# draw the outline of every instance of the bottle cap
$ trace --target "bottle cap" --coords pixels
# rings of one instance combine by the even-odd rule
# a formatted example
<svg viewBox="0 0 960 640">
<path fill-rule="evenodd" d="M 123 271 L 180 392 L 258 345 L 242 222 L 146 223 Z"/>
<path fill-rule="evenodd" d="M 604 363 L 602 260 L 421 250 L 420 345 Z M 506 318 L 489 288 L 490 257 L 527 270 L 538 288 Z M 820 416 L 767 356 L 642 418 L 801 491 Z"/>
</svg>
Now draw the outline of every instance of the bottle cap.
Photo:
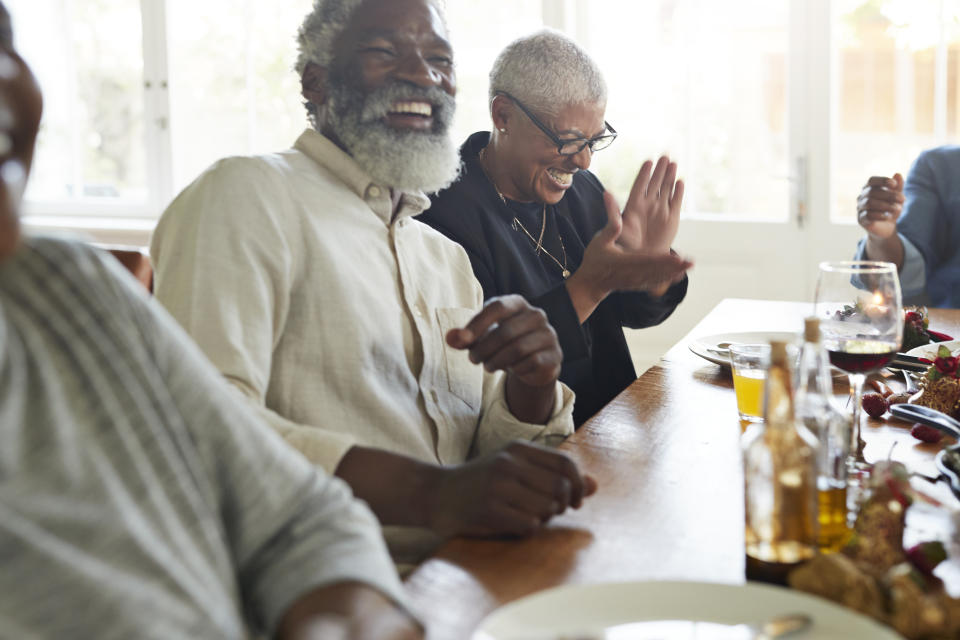
<svg viewBox="0 0 960 640">
<path fill-rule="evenodd" d="M 771 349 L 770 360 L 771 365 L 786 365 L 787 361 L 787 357 L 786 342 L 774 340 L 770 342 Z"/>
<path fill-rule="evenodd" d="M 810 316 L 804 319 L 804 340 L 807 342 L 819 342 L 820 338 L 819 318 Z"/>
</svg>

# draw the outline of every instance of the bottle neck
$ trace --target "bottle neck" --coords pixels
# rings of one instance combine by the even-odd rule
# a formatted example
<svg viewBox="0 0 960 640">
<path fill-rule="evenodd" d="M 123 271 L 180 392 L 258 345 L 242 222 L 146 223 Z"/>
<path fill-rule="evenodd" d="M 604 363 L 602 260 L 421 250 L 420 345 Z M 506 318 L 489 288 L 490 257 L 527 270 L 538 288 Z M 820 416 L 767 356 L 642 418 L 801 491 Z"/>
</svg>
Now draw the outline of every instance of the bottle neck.
<svg viewBox="0 0 960 640">
<path fill-rule="evenodd" d="M 769 370 L 765 387 L 764 410 L 764 424 L 767 429 L 771 429 L 787 427 L 793 428 L 795 416 L 794 410 L 793 393 L 790 372 L 787 366 L 780 364 L 772 364 Z"/>
<path fill-rule="evenodd" d="M 832 395 L 832 379 L 830 373 L 829 355 L 819 342 L 805 342 L 802 347 L 798 367 L 797 397 L 815 394 L 828 398 Z"/>
</svg>

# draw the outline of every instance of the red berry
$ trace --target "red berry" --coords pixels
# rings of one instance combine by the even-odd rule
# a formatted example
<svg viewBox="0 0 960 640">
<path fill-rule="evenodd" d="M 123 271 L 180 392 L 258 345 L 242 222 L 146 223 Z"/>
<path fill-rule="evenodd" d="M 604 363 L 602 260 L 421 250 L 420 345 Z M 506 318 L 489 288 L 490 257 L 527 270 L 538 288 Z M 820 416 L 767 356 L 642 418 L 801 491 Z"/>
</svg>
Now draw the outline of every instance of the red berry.
<svg viewBox="0 0 960 640">
<path fill-rule="evenodd" d="M 947 558 L 947 554 L 943 544 L 938 541 L 919 543 L 912 547 L 905 552 L 911 563 L 919 570 L 925 574 L 930 575 L 937 566 Z"/>
<path fill-rule="evenodd" d="M 883 395 L 875 393 L 862 395 L 862 407 L 865 412 L 872 417 L 877 418 L 881 417 L 888 409 L 888 405 L 886 400 Z"/>
<path fill-rule="evenodd" d="M 944 434 L 935 428 L 926 424 L 916 423 L 911 430 L 911 435 L 921 441 L 929 443 L 937 443 L 942 439 Z"/>
</svg>

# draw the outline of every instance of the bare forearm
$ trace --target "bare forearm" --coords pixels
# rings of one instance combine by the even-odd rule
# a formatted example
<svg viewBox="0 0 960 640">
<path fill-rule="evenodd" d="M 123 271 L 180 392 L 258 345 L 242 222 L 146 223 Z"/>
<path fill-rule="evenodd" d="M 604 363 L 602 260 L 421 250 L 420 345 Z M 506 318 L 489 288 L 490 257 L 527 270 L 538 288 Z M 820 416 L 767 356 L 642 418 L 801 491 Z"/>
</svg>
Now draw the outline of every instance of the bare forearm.
<svg viewBox="0 0 960 640">
<path fill-rule="evenodd" d="M 556 382 L 544 387 L 535 387 L 525 384 L 515 376 L 508 373 L 506 384 L 506 401 L 511 413 L 519 420 L 531 424 L 544 424 L 548 422 L 552 414 L 556 397 Z"/>
<path fill-rule="evenodd" d="M 383 525 L 396 525 L 430 527 L 431 511 L 430 495 L 439 482 L 443 471 L 440 467 L 384 450 L 355 446 L 349 450 L 339 463 L 335 475 L 346 481 L 351 487 L 355 495 L 367 503 Z"/>
<path fill-rule="evenodd" d="M 609 295 L 610 291 L 605 291 L 590 280 L 589 275 L 579 269 L 567 280 L 566 285 L 569 297 L 577 314 L 579 322 L 583 324 L 592 314 L 600 303 Z"/>
<path fill-rule="evenodd" d="M 904 256 L 904 247 L 899 235 L 895 234 L 888 238 L 881 238 L 868 233 L 865 249 L 865 258 L 870 260 L 890 262 L 896 265 L 899 271 L 903 266 Z"/>
</svg>

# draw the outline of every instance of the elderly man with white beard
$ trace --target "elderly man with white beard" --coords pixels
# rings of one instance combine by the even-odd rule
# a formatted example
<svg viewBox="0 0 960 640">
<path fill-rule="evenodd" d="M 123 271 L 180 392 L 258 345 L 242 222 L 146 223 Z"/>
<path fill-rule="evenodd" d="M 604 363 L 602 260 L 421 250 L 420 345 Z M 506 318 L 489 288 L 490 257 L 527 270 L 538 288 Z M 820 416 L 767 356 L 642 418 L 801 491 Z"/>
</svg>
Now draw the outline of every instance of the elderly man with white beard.
<svg viewBox="0 0 960 640">
<path fill-rule="evenodd" d="M 157 297 L 181 323 L 247 403 L 311 461 L 346 480 L 379 517 L 395 560 L 415 563 L 443 537 L 454 535 L 528 535 L 569 507 L 576 507 L 597 487 L 567 456 L 548 448 L 572 432 L 572 393 L 557 380 L 563 355 L 545 315 L 515 295 L 484 302 L 463 249 L 413 218 L 430 205 L 425 195 L 453 182 L 460 163 L 448 130 L 454 111 L 455 80 L 452 53 L 441 11 L 431 0 L 317 0 L 301 29 L 298 68 L 311 125 L 290 151 L 264 156 L 221 160 L 188 187 L 164 213 L 152 241 Z"/>
</svg>

